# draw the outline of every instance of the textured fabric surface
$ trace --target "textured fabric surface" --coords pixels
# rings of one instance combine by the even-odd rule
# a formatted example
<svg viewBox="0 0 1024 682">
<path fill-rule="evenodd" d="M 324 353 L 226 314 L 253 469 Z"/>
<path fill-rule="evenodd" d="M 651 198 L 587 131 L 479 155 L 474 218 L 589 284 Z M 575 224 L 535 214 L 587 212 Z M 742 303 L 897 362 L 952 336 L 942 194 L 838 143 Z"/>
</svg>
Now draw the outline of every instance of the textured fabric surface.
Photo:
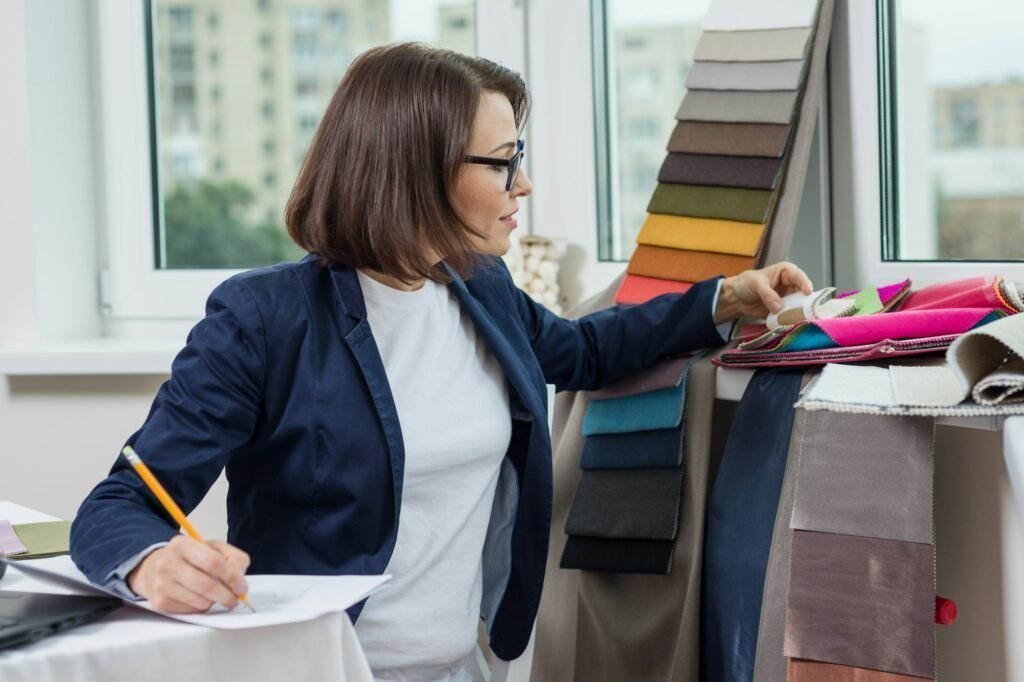
<svg viewBox="0 0 1024 682">
<path fill-rule="evenodd" d="M 690 282 L 684 282 L 632 275 L 625 275 L 619 284 L 613 302 L 620 304 L 639 304 L 666 293 L 686 293 L 694 284 Z"/>
<path fill-rule="evenodd" d="M 672 152 L 734 156 L 778 158 L 782 156 L 790 136 L 791 126 L 782 124 L 734 123 L 695 121 L 677 121 L 666 150 Z"/>
<path fill-rule="evenodd" d="M 736 275 L 752 267 L 753 258 L 698 251 L 689 251 L 642 245 L 638 245 L 627 267 L 627 274 L 681 281 L 697 281 L 720 275 L 729 276 Z"/>
<path fill-rule="evenodd" d="M 891 390 L 892 404 L 914 406 L 946 406 L 955 405 L 963 401 L 969 389 L 965 389 L 954 370 L 944 363 L 934 365 L 916 366 L 891 365 L 888 369 L 888 378 Z"/>
<path fill-rule="evenodd" d="M 702 25 L 704 31 L 739 31 L 807 27 L 813 24 L 818 5 L 818 0 L 773 0 L 769 3 L 758 0 L 715 0 L 705 15 Z"/>
<path fill-rule="evenodd" d="M 659 183 L 654 192 L 648 206 L 648 212 L 653 213 L 740 221 L 755 223 L 764 223 L 768 221 L 775 198 L 775 193 L 769 190 L 762 190 L 663 183 Z"/>
<path fill-rule="evenodd" d="M 683 428 L 671 428 L 620 434 L 606 434 L 587 437 L 584 442 L 580 464 L 581 469 L 589 470 L 679 466 L 682 461 L 682 450 Z"/>
<path fill-rule="evenodd" d="M 685 95 L 675 117 L 681 121 L 698 121 L 787 124 L 793 120 L 798 96 L 798 91 L 764 92 L 748 92 L 697 90 L 691 90 Z"/>
<path fill-rule="evenodd" d="M 673 428 L 679 425 L 683 414 L 685 395 L 683 386 L 679 385 L 646 393 L 622 397 L 590 401 L 583 424 L 582 435 L 589 436 L 599 434 L 622 433 L 658 429 Z"/>
<path fill-rule="evenodd" d="M 664 575 L 671 572 L 674 549 L 673 541 L 655 540 L 613 539 L 578 536 L 569 536 L 566 540 L 559 567 L 563 569 L 581 569 L 620 574 L 651 574 Z"/>
<path fill-rule="evenodd" d="M 1004 309 L 1008 312 L 1017 312 L 1005 308 L 1003 300 L 997 295 L 995 290 L 998 283 L 998 278 L 989 276 L 958 279 L 931 285 L 909 293 L 900 307 L 900 311 L 948 309 Z"/>
<path fill-rule="evenodd" d="M 589 399 L 596 400 L 624 397 L 678 386 L 683 381 L 687 366 L 691 361 L 693 356 L 680 357 L 667 359 L 649 368 L 623 378 L 604 388 L 589 393 Z"/>
<path fill-rule="evenodd" d="M 772 369 L 756 373 L 746 388 L 737 410 L 708 504 L 705 536 L 701 614 L 701 678 L 707 680 L 751 681 L 753 676 L 764 584 L 776 518 L 788 456 L 795 402 L 801 385 L 802 372 Z"/>
<path fill-rule="evenodd" d="M 687 89 L 734 91 L 780 91 L 795 90 L 800 86 L 806 64 L 805 60 L 795 60 L 752 62 L 730 62 L 696 61 L 688 73 L 686 84 Z"/>
<path fill-rule="evenodd" d="M 788 682 L 921 682 L 932 678 L 924 678 L 827 663 L 797 659 L 789 659 L 788 666 Z"/>
<path fill-rule="evenodd" d="M 775 188 L 781 177 L 783 162 L 781 158 L 749 157 L 697 154 L 669 153 L 661 167 L 658 178 L 659 182 L 668 183 L 771 190 Z"/>
<path fill-rule="evenodd" d="M 693 60 L 698 61 L 750 62 L 800 59 L 804 57 L 810 44 L 811 28 L 800 28 L 756 30 L 739 32 L 733 31 L 713 31 L 705 30 L 702 34 L 694 53 Z"/>
<path fill-rule="evenodd" d="M 933 419 L 921 417 L 895 417 L 815 411 L 808 415 L 800 447 L 801 455 L 791 525 L 795 529 L 922 543 L 932 543 L 932 498 L 934 457 Z"/>
<path fill-rule="evenodd" d="M 1012 396 L 1019 399 L 1024 380 L 1020 359 L 1024 357 L 1024 315 L 1014 314 L 968 333 L 953 343 L 947 353 L 947 361 L 960 380 L 965 392 L 970 390 L 977 402 L 996 404 Z M 1003 367 L 1002 362 L 1009 355 L 1013 361 Z M 987 380 L 997 369 L 1001 375 Z"/>
<path fill-rule="evenodd" d="M 766 230 L 763 224 L 688 217 L 651 213 L 647 217 L 637 238 L 638 243 L 653 246 L 685 250 L 703 251 L 752 257 L 759 251 Z"/>
<path fill-rule="evenodd" d="M 928 678 L 934 677 L 935 646 L 934 631 L 935 594 L 933 545 L 796 530 L 793 537 L 790 587 L 786 625 L 785 654 L 790 657 L 808 659 Z"/>
<path fill-rule="evenodd" d="M 795 367 L 820 365 L 828 363 L 846 363 L 872 361 L 888 361 L 900 357 L 934 353 L 946 349 L 957 335 L 943 335 L 943 336 L 896 341 L 885 340 L 870 344 L 840 348 L 826 348 L 817 350 L 782 352 L 766 352 L 762 350 L 747 351 L 738 349 L 727 351 L 716 357 L 716 364 L 734 367 Z"/>
<path fill-rule="evenodd" d="M 669 542 L 635 541 L 570 538 L 556 531 L 551 535 L 548 572 L 537 627 L 531 681 L 540 682 L 647 680 L 687 682 L 698 679 L 698 626 L 701 555 L 710 448 L 711 417 L 715 384 L 714 368 L 706 358 L 695 361 L 688 374 L 689 394 L 684 438 L 686 463 L 679 534 L 674 546 Z M 555 482 L 552 528 L 562 528 L 580 471 L 578 459 L 581 446 L 580 428 L 587 395 L 563 393 L 557 395 L 553 423 Z M 665 567 L 671 559 L 671 572 L 668 576 L 622 574 L 558 569 L 563 550 L 576 555 L 582 545 L 594 549 L 594 555 L 608 559 L 614 553 L 633 562 L 647 561 L 645 568 Z M 586 307 L 609 304 L 616 284 Z M 612 564 L 610 570 L 623 568 Z"/>
<path fill-rule="evenodd" d="M 671 467 L 632 469 L 601 471 L 587 470 L 581 475 L 564 531 L 569 535 L 619 539 L 675 540 L 678 529 L 678 517 L 683 475 L 683 467 Z"/>
</svg>

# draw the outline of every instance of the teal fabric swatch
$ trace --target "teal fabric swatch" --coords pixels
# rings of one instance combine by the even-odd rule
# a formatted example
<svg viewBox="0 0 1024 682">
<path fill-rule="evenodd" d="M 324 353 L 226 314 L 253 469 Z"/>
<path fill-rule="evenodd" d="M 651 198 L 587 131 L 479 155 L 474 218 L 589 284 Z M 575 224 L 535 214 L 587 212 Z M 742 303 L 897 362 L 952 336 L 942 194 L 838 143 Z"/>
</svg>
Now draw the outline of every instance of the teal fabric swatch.
<svg viewBox="0 0 1024 682">
<path fill-rule="evenodd" d="M 582 435 L 587 436 L 676 428 L 681 422 L 683 414 L 686 381 L 677 386 L 625 397 L 590 401 L 584 419 Z"/>
</svg>

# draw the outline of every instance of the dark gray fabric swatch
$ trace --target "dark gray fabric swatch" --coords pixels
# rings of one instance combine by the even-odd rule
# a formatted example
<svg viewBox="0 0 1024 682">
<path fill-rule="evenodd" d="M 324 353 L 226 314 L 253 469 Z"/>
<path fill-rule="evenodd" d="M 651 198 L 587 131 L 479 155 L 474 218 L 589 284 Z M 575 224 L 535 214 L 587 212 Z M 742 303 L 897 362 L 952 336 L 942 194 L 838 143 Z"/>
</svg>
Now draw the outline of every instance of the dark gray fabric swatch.
<svg viewBox="0 0 1024 682">
<path fill-rule="evenodd" d="M 578 536 L 569 536 L 566 541 L 564 551 L 561 556 L 560 569 L 579 569 L 628 574 L 667 574 L 671 571 L 674 547 L 673 541 L 614 539 L 595 538 Z"/>
<path fill-rule="evenodd" d="M 673 540 L 677 536 L 683 473 L 682 467 L 613 470 L 585 470 L 581 476 L 565 528 L 568 535 L 625 539 Z"/>
<path fill-rule="evenodd" d="M 784 160 L 780 158 L 772 158 L 669 153 L 664 161 L 659 173 L 658 182 L 665 183 L 699 185 L 771 190 L 775 188 L 781 177 Z"/>
</svg>

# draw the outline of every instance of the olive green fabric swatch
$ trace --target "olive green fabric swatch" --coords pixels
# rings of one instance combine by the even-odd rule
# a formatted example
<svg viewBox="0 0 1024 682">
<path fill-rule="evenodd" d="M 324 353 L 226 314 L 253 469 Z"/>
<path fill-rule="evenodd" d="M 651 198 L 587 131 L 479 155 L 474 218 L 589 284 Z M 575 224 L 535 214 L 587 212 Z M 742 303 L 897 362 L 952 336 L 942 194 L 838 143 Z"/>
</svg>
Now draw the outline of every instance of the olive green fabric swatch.
<svg viewBox="0 0 1024 682">
<path fill-rule="evenodd" d="M 71 521 L 63 521 L 44 522 L 13 525 L 15 532 L 28 550 L 27 553 L 9 557 L 10 560 L 42 559 L 69 553 Z"/>
<path fill-rule="evenodd" d="M 736 188 L 659 183 L 654 192 L 647 208 L 648 212 L 673 215 L 720 219 L 756 223 L 767 223 L 770 217 L 775 197 L 775 191 Z"/>
</svg>

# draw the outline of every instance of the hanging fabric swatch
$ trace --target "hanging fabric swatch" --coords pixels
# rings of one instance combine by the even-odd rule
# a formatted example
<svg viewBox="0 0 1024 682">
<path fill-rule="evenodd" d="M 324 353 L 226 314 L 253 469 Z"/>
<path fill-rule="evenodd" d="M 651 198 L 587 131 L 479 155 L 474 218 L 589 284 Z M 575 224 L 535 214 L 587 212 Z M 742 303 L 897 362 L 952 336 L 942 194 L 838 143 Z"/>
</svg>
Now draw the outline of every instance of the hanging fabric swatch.
<svg viewBox="0 0 1024 682">
<path fill-rule="evenodd" d="M 585 437 L 580 464 L 581 468 L 585 470 L 618 469 L 637 469 L 651 467 L 669 467 L 681 465 L 683 429 L 674 428 L 642 431 L 625 434 L 612 434 L 596 435 Z"/>
<path fill-rule="evenodd" d="M 793 118 L 798 98 L 798 91 L 763 92 L 690 90 L 685 96 L 676 114 L 676 119 L 680 121 L 696 121 L 752 123 L 789 124 Z"/>
<path fill-rule="evenodd" d="M 775 188 L 780 178 L 783 164 L 782 160 L 773 158 L 671 153 L 666 156 L 657 179 L 662 183 L 718 186 L 740 188 L 770 190 Z"/>
<path fill-rule="evenodd" d="M 787 146 L 792 128 L 791 125 L 781 124 L 732 123 L 720 122 L 677 121 L 667 147 L 668 152 L 673 152 L 730 156 L 781 158 Z"/>
<path fill-rule="evenodd" d="M 814 23 L 818 5 L 817 0 L 773 0 L 770 4 L 759 0 L 714 0 L 704 17 L 703 26 L 704 31 L 740 31 L 774 29 L 785 29 L 810 26 Z"/>
<path fill-rule="evenodd" d="M 654 192 L 648 206 L 648 212 L 653 213 L 739 221 L 753 223 L 765 223 L 770 217 L 775 197 L 775 192 L 767 190 L 759 190 L 725 187 L 659 183 Z"/>
<path fill-rule="evenodd" d="M 803 59 L 782 61 L 748 62 L 696 62 L 689 72 L 686 82 L 686 88 L 693 90 L 754 91 L 788 91 L 798 89 L 803 77 L 806 63 Z"/>
<path fill-rule="evenodd" d="M 617 539 L 674 540 L 678 529 L 678 516 L 682 485 L 683 466 L 600 471 L 586 470 L 581 476 L 565 528 L 567 535 Z"/>
<path fill-rule="evenodd" d="M 706 522 L 701 610 L 701 678 L 708 680 L 752 681 L 763 590 L 774 528 L 788 455 L 793 418 L 793 407 L 801 387 L 802 371 L 767 370 L 756 373 L 748 385 L 740 402 L 710 497 Z"/>
<path fill-rule="evenodd" d="M 716 62 L 761 62 L 803 59 L 810 44 L 811 28 L 786 28 L 780 29 L 738 31 L 720 31 L 704 30 L 699 40 L 693 57 L 695 61 Z"/>
<path fill-rule="evenodd" d="M 686 251 L 643 245 L 638 245 L 632 259 L 627 267 L 627 274 L 664 279 L 677 280 L 687 276 L 694 276 L 697 281 L 721 275 L 728 276 L 739 274 L 753 265 L 753 258 L 699 251 Z"/>
<path fill-rule="evenodd" d="M 676 216 L 649 213 L 637 238 L 639 244 L 683 250 L 702 251 L 751 257 L 756 256 L 762 245 L 766 226 L 762 224 Z"/>
</svg>

